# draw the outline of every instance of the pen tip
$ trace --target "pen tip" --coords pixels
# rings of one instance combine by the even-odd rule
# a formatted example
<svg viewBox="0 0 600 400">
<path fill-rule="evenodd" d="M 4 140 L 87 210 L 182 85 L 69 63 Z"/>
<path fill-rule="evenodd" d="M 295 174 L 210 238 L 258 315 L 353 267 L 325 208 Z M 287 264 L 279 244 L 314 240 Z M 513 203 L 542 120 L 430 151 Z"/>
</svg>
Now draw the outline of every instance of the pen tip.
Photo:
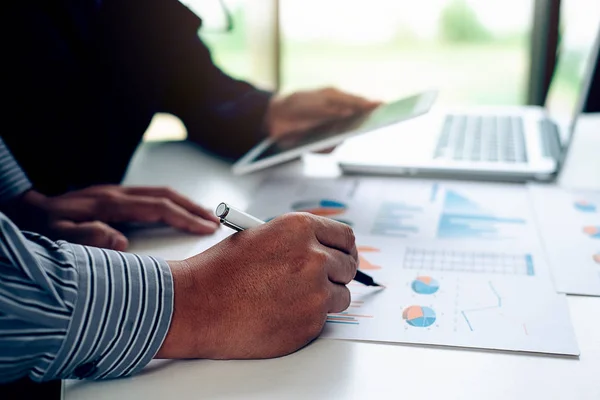
<svg viewBox="0 0 600 400">
<path fill-rule="evenodd" d="M 370 286 L 382 287 L 380 288 L 386 288 L 386 286 L 375 282 L 373 282 L 374 283 Z"/>
</svg>

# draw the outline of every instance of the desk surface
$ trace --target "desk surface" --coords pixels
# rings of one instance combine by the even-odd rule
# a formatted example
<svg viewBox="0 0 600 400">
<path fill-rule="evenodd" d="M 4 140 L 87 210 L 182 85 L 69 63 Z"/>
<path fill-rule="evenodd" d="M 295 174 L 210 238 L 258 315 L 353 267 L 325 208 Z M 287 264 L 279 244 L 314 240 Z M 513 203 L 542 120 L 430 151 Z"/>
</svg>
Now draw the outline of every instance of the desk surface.
<svg viewBox="0 0 600 400">
<path fill-rule="evenodd" d="M 284 358 L 256 361 L 154 361 L 141 374 L 127 379 L 99 382 L 66 382 L 65 399 L 162 399 L 174 396 L 178 398 L 245 399 L 341 398 L 348 399 L 382 398 L 505 399 L 600 399 L 600 298 L 570 296 L 568 300 L 572 320 L 581 351 L 580 358 L 572 358 L 438 347 L 425 347 L 413 345 L 389 345 L 319 339 L 305 349 Z M 248 206 L 252 193 L 262 177 L 258 175 L 234 177 L 229 174 L 227 164 L 208 156 L 188 143 L 154 143 L 143 146 L 136 155 L 126 181 L 133 184 L 158 184 L 169 185 L 207 206 L 212 207 L 224 200 L 243 208 Z M 600 189 L 600 114 L 583 117 L 560 181 L 562 186 Z M 169 231 L 140 233 L 132 238 L 132 252 L 149 253 L 171 259 L 186 257 L 217 242 L 220 236 L 200 239 Z M 338 173 L 323 156 L 311 156 L 310 163 L 293 163 L 284 167 L 282 173 L 311 175 L 311 168 Z"/>
</svg>

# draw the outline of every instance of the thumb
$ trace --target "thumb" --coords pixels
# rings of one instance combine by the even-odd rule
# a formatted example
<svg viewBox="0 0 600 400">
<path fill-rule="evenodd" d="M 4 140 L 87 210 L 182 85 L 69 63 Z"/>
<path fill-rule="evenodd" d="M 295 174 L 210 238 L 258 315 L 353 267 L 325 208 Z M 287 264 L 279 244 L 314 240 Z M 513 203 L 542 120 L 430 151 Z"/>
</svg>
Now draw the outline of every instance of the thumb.
<svg viewBox="0 0 600 400">
<path fill-rule="evenodd" d="M 52 235 L 56 238 L 66 240 L 73 243 L 121 251 L 125 251 L 128 246 L 128 240 L 122 233 L 102 222 L 98 221 L 76 223 L 71 221 L 61 220 L 52 225 Z"/>
</svg>

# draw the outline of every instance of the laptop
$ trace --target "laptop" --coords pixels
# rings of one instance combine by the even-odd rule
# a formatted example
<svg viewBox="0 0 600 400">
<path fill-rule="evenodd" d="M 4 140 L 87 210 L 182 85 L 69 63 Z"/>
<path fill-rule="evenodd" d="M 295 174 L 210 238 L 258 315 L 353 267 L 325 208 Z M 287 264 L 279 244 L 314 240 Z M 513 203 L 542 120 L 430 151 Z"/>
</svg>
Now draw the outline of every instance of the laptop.
<svg viewBox="0 0 600 400">
<path fill-rule="evenodd" d="M 566 156 L 575 128 L 575 123 L 584 106 L 598 60 L 600 41 L 600 17 L 597 23 L 586 30 L 579 25 L 577 34 L 563 37 L 555 71 L 550 86 L 545 106 L 479 107 L 440 110 L 434 109 L 428 114 L 379 131 L 349 140 L 337 148 L 333 155 L 344 173 L 426 176 L 523 182 L 532 180 L 549 181 L 556 177 Z"/>
</svg>

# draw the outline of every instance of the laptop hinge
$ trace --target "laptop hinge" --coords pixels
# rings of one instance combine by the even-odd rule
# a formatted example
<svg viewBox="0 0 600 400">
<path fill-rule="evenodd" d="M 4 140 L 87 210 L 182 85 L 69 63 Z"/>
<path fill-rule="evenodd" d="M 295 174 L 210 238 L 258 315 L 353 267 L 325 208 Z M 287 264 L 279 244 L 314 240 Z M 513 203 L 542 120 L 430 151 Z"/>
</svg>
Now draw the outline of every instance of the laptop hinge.
<svg viewBox="0 0 600 400">
<path fill-rule="evenodd" d="M 559 129 L 555 123 L 548 119 L 544 119 L 539 122 L 540 131 L 540 141 L 542 145 L 542 153 L 544 157 L 552 158 L 559 161 L 561 154 L 561 148 L 562 148 Z"/>
</svg>

